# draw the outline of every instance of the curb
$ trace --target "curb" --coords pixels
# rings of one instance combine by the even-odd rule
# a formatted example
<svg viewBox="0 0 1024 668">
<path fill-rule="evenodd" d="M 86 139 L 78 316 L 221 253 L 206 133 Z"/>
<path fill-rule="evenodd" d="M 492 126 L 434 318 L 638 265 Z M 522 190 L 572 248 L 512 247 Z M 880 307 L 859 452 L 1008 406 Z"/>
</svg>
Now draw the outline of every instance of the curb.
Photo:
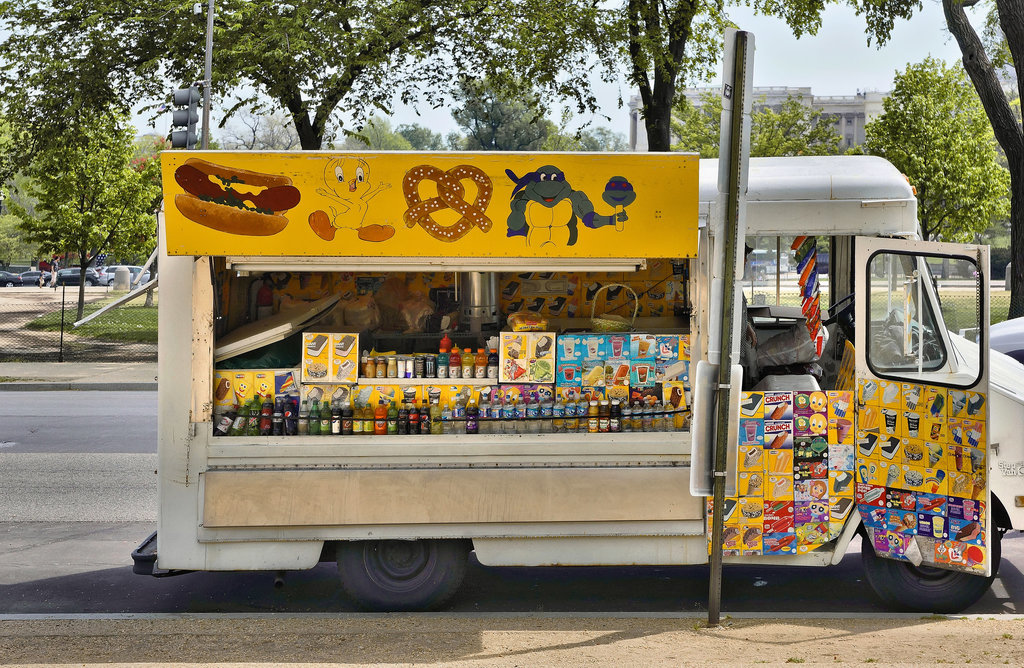
<svg viewBox="0 0 1024 668">
<path fill-rule="evenodd" d="M 0 392 L 7 391 L 66 391 L 70 390 L 77 391 L 154 391 L 158 389 L 157 381 L 145 382 L 82 382 L 78 381 L 56 382 L 16 382 L 0 383 Z"/>
</svg>

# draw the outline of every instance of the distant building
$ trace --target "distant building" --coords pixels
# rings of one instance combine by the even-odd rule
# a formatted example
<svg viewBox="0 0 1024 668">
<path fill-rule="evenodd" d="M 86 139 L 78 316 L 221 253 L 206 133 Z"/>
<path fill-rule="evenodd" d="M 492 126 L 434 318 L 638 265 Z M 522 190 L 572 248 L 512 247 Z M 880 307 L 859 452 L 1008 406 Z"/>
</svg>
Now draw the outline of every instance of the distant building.
<svg viewBox="0 0 1024 668">
<path fill-rule="evenodd" d="M 813 96 L 810 87 L 779 87 L 757 87 L 753 88 L 754 110 L 769 108 L 778 111 L 787 98 L 799 99 L 804 105 L 820 110 L 824 118 L 831 119 L 840 138 L 840 149 L 846 149 L 862 144 L 865 140 L 865 124 L 882 113 L 882 102 L 888 93 L 872 91 L 861 92 L 848 96 Z M 629 102 L 630 124 L 630 150 L 648 151 L 647 135 L 640 114 L 641 102 L 639 96 L 632 96 Z M 686 88 L 683 93 L 690 102 L 697 106 L 701 105 L 701 96 L 709 92 L 717 95 L 720 89 L 716 87 Z"/>
</svg>

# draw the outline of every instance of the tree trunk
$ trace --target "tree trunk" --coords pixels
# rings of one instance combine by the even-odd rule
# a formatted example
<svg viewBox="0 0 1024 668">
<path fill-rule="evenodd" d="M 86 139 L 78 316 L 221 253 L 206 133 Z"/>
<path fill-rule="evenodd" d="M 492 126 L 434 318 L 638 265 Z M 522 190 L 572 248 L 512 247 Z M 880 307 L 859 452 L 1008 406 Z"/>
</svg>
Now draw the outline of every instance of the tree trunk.
<svg viewBox="0 0 1024 668">
<path fill-rule="evenodd" d="M 1014 318 L 1024 316 L 1024 158 L 1010 163 L 1011 202 L 1010 217 L 1011 245 L 1011 293 L 1008 318 Z"/>
</svg>

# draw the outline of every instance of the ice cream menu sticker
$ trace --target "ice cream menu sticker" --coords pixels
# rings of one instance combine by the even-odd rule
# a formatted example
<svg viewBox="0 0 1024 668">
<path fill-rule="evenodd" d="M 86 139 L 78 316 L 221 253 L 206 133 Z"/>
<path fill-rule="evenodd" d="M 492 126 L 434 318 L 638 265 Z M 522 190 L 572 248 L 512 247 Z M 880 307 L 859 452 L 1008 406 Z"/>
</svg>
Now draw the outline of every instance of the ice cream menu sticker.
<svg viewBox="0 0 1024 668">
<path fill-rule="evenodd" d="M 958 570 L 981 571 L 985 569 L 987 481 L 987 401 L 984 393 L 867 378 L 858 380 L 858 421 L 856 437 L 856 504 L 878 555 L 891 558 L 931 564 Z"/>
<path fill-rule="evenodd" d="M 854 473 L 853 392 L 818 392 L 749 392 L 743 394 L 740 407 L 739 454 L 739 496 L 725 500 L 723 552 L 728 555 L 766 555 L 807 553 L 837 537 L 854 505 Z"/>
</svg>

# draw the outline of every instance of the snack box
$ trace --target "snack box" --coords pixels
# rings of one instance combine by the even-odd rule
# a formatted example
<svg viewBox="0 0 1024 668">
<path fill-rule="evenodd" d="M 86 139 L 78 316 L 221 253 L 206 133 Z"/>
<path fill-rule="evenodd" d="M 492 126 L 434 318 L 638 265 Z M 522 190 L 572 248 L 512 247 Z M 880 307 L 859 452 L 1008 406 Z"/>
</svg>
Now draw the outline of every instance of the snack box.
<svg viewBox="0 0 1024 668">
<path fill-rule="evenodd" d="M 241 406 L 251 401 L 254 395 L 253 371 L 216 370 L 213 377 L 214 403 L 215 408 L 226 409 L 230 408 L 235 404 Z"/>
</svg>

